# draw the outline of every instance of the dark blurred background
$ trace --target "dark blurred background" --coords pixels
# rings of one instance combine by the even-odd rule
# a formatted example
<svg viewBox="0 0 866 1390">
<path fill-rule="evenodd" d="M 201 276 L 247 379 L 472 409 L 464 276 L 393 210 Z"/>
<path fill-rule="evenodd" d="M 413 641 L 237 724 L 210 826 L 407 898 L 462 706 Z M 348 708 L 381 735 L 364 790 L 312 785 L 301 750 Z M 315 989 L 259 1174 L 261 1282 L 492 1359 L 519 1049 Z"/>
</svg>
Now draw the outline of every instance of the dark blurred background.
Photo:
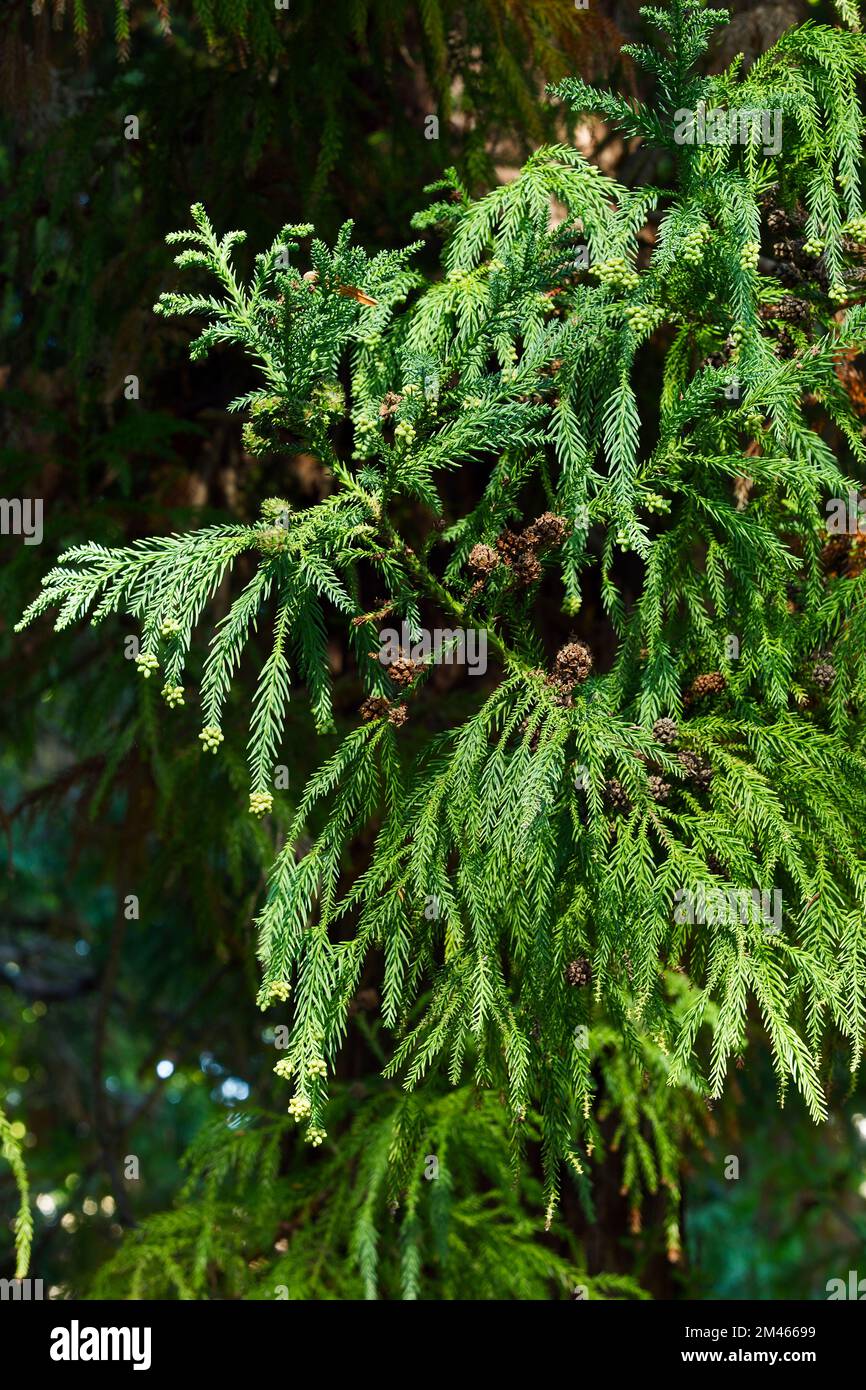
<svg viewBox="0 0 866 1390">
<path fill-rule="evenodd" d="M 203 201 L 218 229 L 246 228 L 248 261 L 287 220 L 311 220 L 327 239 L 348 216 L 370 250 L 414 240 L 409 218 L 425 203 L 423 188 L 453 162 L 476 193 L 509 176 L 537 143 L 568 137 L 620 179 L 647 178 L 646 162 L 600 125 L 570 126 L 543 86 L 568 73 L 628 88 L 637 81 L 619 46 L 643 33 L 636 5 L 562 0 L 330 0 L 294 0 L 283 10 L 266 0 L 54 0 L 6 0 L 0 16 L 4 233 L 0 255 L 0 395 L 3 497 L 44 500 L 43 543 L 0 536 L 0 687 L 5 735 L 0 754 L 0 1101 L 23 1143 L 37 1209 L 33 1270 L 59 1293 L 82 1295 L 144 1217 L 176 1208 L 184 1177 L 179 1158 L 200 1134 L 251 1106 L 285 1108 L 268 1045 L 276 1021 L 257 1012 L 253 919 L 282 824 L 258 825 L 242 814 L 245 671 L 235 691 L 236 729 L 219 761 L 200 758 L 194 709 L 166 719 L 156 695 L 125 659 L 122 621 L 54 636 L 47 620 L 15 638 L 10 630 L 60 549 L 86 539 L 109 545 L 227 517 L 254 518 L 261 498 L 278 492 L 303 506 L 328 486 L 309 456 L 251 459 L 226 404 L 250 379 L 237 353 L 221 352 L 191 366 L 185 326 L 152 315 L 156 295 L 178 282 L 164 235 L 187 224 L 189 203 Z M 589 1273 L 619 1272 L 661 1297 L 823 1297 L 826 1280 L 854 1267 L 866 1233 L 866 1094 L 850 1094 L 840 1073 L 829 1125 L 816 1130 L 795 1098 L 775 1109 L 771 1073 L 752 1047 L 745 1068 L 690 1142 L 682 1205 L 687 1247 L 672 1265 L 650 1210 L 639 1232 L 618 1199 L 615 1157 L 596 1183 L 605 1234 L 600 1240 L 587 1202 L 568 1201 L 547 1247 L 564 1258 L 580 1247 Z M 360 993 L 342 1067 L 340 1113 L 347 1131 L 380 1103 L 375 978 Z M 735 23 L 719 37 L 715 66 L 763 51 L 792 21 L 833 18 L 830 6 L 787 3 L 735 5 Z M 318 755 L 302 697 L 293 700 L 284 756 L 293 776 L 283 818 Z M 309 1222 L 319 1221 L 330 1181 L 283 1137 L 279 1171 L 310 1196 Z M 0 1165 L 0 1273 L 10 1273 L 15 1190 L 8 1168 Z M 538 1229 L 531 1179 L 506 1200 L 508 1230 Z M 337 718 L 354 722 L 359 685 L 335 648 Z M 245 1239 L 238 1215 L 240 1264 L 251 1269 L 261 1246 L 292 1237 L 263 1223 Z M 491 1188 L 496 1165 L 468 1153 L 464 1181 Z M 456 1296 L 460 1289 L 429 1269 L 427 1296 Z M 250 1291 L 214 1271 L 213 1296 Z M 542 1270 L 537 1288 L 562 1295 L 563 1283 Z M 419 263 L 433 271 L 439 254 L 432 235 Z M 726 1155 L 740 1156 L 740 1179 L 724 1179 Z M 327 1297 L 357 1292 L 334 1273 Z M 483 1221 L 462 1258 L 476 1261 Z"/>
</svg>

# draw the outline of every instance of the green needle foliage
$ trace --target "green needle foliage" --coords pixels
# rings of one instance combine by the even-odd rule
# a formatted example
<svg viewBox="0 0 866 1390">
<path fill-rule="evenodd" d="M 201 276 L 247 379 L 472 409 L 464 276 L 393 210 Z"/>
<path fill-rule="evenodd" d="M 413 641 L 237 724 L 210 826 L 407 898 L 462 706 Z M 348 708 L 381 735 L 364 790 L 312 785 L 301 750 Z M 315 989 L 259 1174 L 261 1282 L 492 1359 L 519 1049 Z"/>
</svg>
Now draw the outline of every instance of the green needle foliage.
<svg viewBox="0 0 866 1390">
<path fill-rule="evenodd" d="M 152 1217 L 126 1239 L 117 1255 L 102 1268 L 92 1290 L 94 1297 L 174 1298 L 335 1299 L 394 1297 L 417 1299 L 432 1285 L 441 1299 L 543 1299 L 572 1297 L 579 1285 L 592 1299 L 646 1297 L 632 1279 L 616 1275 L 588 1276 L 572 1236 L 560 1230 L 567 1254 L 559 1253 L 537 1239 L 538 1182 L 523 1173 L 517 1183 L 498 1099 L 488 1092 L 479 1102 L 472 1088 L 464 1086 L 420 1104 L 382 1089 L 369 1091 L 337 1148 L 312 1169 L 295 1147 L 288 1167 L 284 1155 L 290 1119 L 248 1112 L 201 1132 L 184 1162 L 189 1174 L 175 1209 Z M 343 1089 L 334 1096 L 335 1121 L 341 1122 L 353 1105 Z"/>
<path fill-rule="evenodd" d="M 353 653 L 366 696 L 362 715 L 306 784 L 258 917 L 263 1007 L 292 998 L 290 1039 L 278 1069 L 293 1082 L 290 1112 L 316 1148 L 326 1139 L 329 1081 L 365 967 L 382 960 L 382 1018 L 394 1041 L 383 1072 L 440 1107 L 442 1078 L 500 1096 L 515 1140 L 537 1122 L 549 1221 L 566 1166 L 580 1183 L 601 1143 L 600 1116 L 616 1111 L 632 1190 L 677 1189 L 678 1156 L 694 1097 L 720 1095 L 731 1060 L 744 1052 L 750 1008 L 766 1034 L 782 1098 L 793 1083 L 815 1121 L 826 1115 L 822 1079 L 838 1042 L 858 1068 L 864 1031 L 866 580 L 855 563 L 828 564 L 827 502 L 855 492 L 866 465 L 862 430 L 839 371 L 866 347 L 858 78 L 866 69 L 866 39 L 857 31 L 808 24 L 787 34 L 749 69 L 703 78 L 696 67 L 724 13 L 678 0 L 642 12 L 659 41 L 628 51 L 657 81 L 649 107 L 566 80 L 557 93 L 661 151 L 673 173 L 665 186 L 622 187 L 563 144 L 539 149 L 513 181 L 474 201 L 451 170 L 415 226 L 444 232 L 443 276 L 427 284 L 411 267 L 414 247 L 367 257 L 345 226 L 330 248 L 303 226 L 285 227 L 242 283 L 232 254 L 243 233 L 217 234 L 197 204 L 177 264 L 209 275 L 211 292 L 162 294 L 158 313 L 206 318 L 191 355 L 237 343 L 257 367 L 261 384 L 237 399 L 250 452 L 307 451 L 328 471 L 331 493 L 303 511 L 269 497 L 255 525 L 219 525 L 115 549 L 83 544 L 63 554 L 21 624 L 58 607 L 57 628 L 123 611 L 141 623 L 140 673 L 160 671 L 168 704 L 182 701 L 185 660 L 210 601 L 245 552 L 258 563 L 213 632 L 201 682 L 202 746 L 217 752 L 226 700 L 251 633 L 266 622 L 272 635 L 248 720 L 251 811 L 270 811 L 287 705 L 300 679 L 320 734 L 334 730 L 329 647 L 336 633 Z M 387 669 L 375 658 L 382 612 L 418 642 L 428 624 L 484 632 L 498 675 L 494 686 L 439 698 L 436 732 L 413 734 L 432 663 L 408 654 Z M 774 152 L 754 122 L 744 142 L 679 143 L 683 111 L 781 111 L 782 147 Z M 654 394 L 638 393 L 637 359 L 652 338 L 662 366 Z M 605 617 L 610 660 L 579 639 L 589 607 Z M 562 614 L 554 658 L 539 613 L 551 594 Z M 741 905 L 780 894 L 779 922 Z M 738 909 L 695 914 L 682 903 L 722 902 Z M 350 847 L 366 845 L 364 868 L 347 876 Z M 400 1189 L 415 1203 L 418 1171 Z"/>
<path fill-rule="evenodd" d="M 89 1291 L 93 1297 L 302 1299 L 380 1297 L 453 1299 L 647 1298 L 633 1275 L 588 1272 L 586 1255 L 563 1216 L 549 1216 L 549 1237 L 538 1241 L 542 1185 L 520 1155 L 524 1147 L 537 1151 L 544 1138 L 537 1115 L 526 1114 L 515 1135 L 503 1094 L 465 1084 L 452 1090 L 444 1078 L 410 1094 L 378 1081 L 335 1085 L 329 1108 L 330 1142 L 313 1165 L 292 1138 L 293 1120 L 254 1110 L 219 1120 L 199 1133 L 184 1160 L 188 1176 L 173 1209 L 145 1219 L 100 1270 Z M 644 1199 L 659 1194 L 668 1258 L 679 1259 L 679 1163 L 684 1147 L 703 1142 L 703 1105 L 695 1089 L 670 1091 L 665 1053 L 644 1038 L 637 1049 L 625 1045 L 618 1029 L 600 1023 L 591 1030 L 592 1048 L 604 1101 L 599 1108 L 599 1159 L 615 1152 L 621 1156 L 621 1194 L 628 1199 L 632 1231 L 638 1232 Z M 597 1220 L 591 1185 L 581 1177 L 578 1197 L 587 1221 Z"/>
</svg>

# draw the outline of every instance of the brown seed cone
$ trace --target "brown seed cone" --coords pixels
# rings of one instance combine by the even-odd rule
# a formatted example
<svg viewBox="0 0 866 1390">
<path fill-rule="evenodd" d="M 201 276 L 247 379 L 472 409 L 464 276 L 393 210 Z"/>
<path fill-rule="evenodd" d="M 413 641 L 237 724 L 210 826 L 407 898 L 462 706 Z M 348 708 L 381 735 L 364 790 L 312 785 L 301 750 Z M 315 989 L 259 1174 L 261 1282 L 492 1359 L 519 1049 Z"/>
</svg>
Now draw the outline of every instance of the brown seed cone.
<svg viewBox="0 0 866 1390">
<path fill-rule="evenodd" d="M 699 675 L 693 682 L 686 694 L 686 700 L 691 701 L 703 698 L 710 694 L 721 693 L 726 687 L 726 679 L 719 671 Z"/>
<path fill-rule="evenodd" d="M 767 225 L 769 230 L 774 234 L 784 234 L 794 229 L 794 225 L 784 209 L 778 207 L 774 207 L 768 212 L 767 219 Z"/>
<path fill-rule="evenodd" d="M 400 727 L 407 722 L 409 715 L 408 707 L 405 703 L 401 703 L 390 708 L 387 715 L 388 722 L 396 727 Z"/>
<path fill-rule="evenodd" d="M 551 512 L 546 512 L 541 515 L 529 526 L 524 534 L 531 544 L 537 546 L 560 546 L 568 531 L 568 524 L 565 518 Z"/>
<path fill-rule="evenodd" d="M 379 414 L 381 418 L 386 418 L 395 414 L 398 407 L 403 398 L 402 395 L 396 393 L 388 390 L 379 409 Z"/>
<path fill-rule="evenodd" d="M 512 567 L 515 582 L 519 587 L 528 588 L 541 578 L 542 568 L 537 556 L 529 551 L 517 557 Z"/>
<path fill-rule="evenodd" d="M 606 796 L 610 809 L 617 811 L 628 811 L 632 808 L 627 794 L 621 783 L 616 779 L 611 779 L 606 782 L 605 789 Z"/>
<path fill-rule="evenodd" d="M 527 540 L 525 534 L 507 530 L 496 540 L 496 547 L 502 560 L 507 564 L 511 565 L 530 548 L 531 542 Z"/>
<path fill-rule="evenodd" d="M 676 722 L 672 719 L 667 717 L 663 717 L 656 720 L 652 728 L 652 732 L 653 736 L 657 742 L 666 745 L 674 744 L 678 736 L 678 728 Z"/>
<path fill-rule="evenodd" d="M 569 687 L 586 680 L 593 666 L 593 658 L 590 648 L 582 642 L 571 641 L 560 649 L 555 658 L 553 678 L 553 682 Z"/>
<path fill-rule="evenodd" d="M 811 306 L 808 300 L 792 296 L 784 296 L 776 309 L 776 316 L 786 322 L 800 322 L 810 318 Z"/>
<path fill-rule="evenodd" d="M 367 722 L 380 717 L 388 711 L 389 705 L 388 700 L 380 696 L 373 695 L 366 698 L 360 706 L 359 711 L 362 719 Z"/>
<path fill-rule="evenodd" d="M 830 661 L 822 660 L 814 664 L 812 673 L 813 679 L 820 689 L 827 689 L 832 685 L 837 673 L 834 665 Z"/>
<path fill-rule="evenodd" d="M 665 781 L 661 776 L 653 774 L 648 779 L 648 785 L 650 793 L 653 799 L 659 802 L 663 802 L 667 801 L 672 789 L 670 784 Z"/>
<path fill-rule="evenodd" d="M 702 790 L 707 790 L 711 784 L 712 776 L 712 766 L 699 755 L 689 751 L 685 751 L 678 754 L 678 760 L 690 779 Z"/>
<path fill-rule="evenodd" d="M 404 687 L 410 685 L 414 678 L 417 671 L 417 665 L 413 660 L 403 657 L 399 657 L 387 669 L 387 673 L 392 682 L 399 687 Z"/>
<path fill-rule="evenodd" d="M 566 968 L 566 980 L 570 986 L 579 988 L 588 986 L 592 979 L 592 965 L 587 957 L 578 957 L 570 962 Z"/>
<path fill-rule="evenodd" d="M 500 564 L 499 554 L 492 547 L 482 543 L 477 543 L 471 550 L 468 557 L 468 567 L 479 574 L 488 574 Z"/>
</svg>

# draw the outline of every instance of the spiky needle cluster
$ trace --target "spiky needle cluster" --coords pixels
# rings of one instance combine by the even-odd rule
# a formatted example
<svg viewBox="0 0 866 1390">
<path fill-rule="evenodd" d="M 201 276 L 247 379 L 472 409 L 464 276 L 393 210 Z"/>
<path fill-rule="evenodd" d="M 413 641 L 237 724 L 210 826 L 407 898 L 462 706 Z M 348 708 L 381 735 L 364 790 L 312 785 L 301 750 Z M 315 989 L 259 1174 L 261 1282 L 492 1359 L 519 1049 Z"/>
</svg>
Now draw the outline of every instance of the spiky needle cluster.
<svg viewBox="0 0 866 1390">
<path fill-rule="evenodd" d="M 409 267 L 412 249 L 366 257 L 345 227 L 332 250 L 314 239 L 306 271 L 295 263 L 310 227 L 286 227 L 243 285 L 232 267 L 237 231 L 219 239 L 200 205 L 177 263 L 215 276 L 217 295 L 163 294 L 156 311 L 209 319 L 191 352 L 237 342 L 260 367 L 262 386 L 233 403 L 248 414 L 248 449 L 304 448 L 331 472 L 333 492 L 302 512 L 267 505 L 258 524 L 213 526 L 112 551 L 84 544 L 64 554 L 23 621 L 59 605 L 57 627 L 124 609 L 142 623 L 142 675 L 158 668 L 176 704 L 194 627 L 240 553 L 258 552 L 259 566 L 213 634 L 201 687 L 204 748 L 219 749 L 223 705 L 248 635 L 269 608 L 274 638 L 252 704 L 249 747 L 253 806 L 266 807 L 295 661 L 320 731 L 332 727 L 324 606 L 343 616 L 368 693 L 363 716 L 307 784 L 258 921 L 266 1003 L 276 982 L 293 982 L 292 1036 L 284 1070 L 295 1082 L 292 1112 L 317 1145 L 324 1131 L 327 1080 L 367 956 L 383 952 L 382 1014 L 396 1041 L 385 1070 L 418 1089 L 432 1071 L 502 1089 L 517 1133 L 530 1107 L 540 1115 L 548 1204 L 555 1203 L 563 1160 L 581 1171 L 593 1142 L 599 1053 L 608 1038 L 655 1040 L 673 1084 L 719 1094 L 730 1058 L 742 1053 L 750 997 L 765 1025 L 782 1090 L 793 1080 L 816 1119 L 823 1115 L 822 1048 L 832 1031 L 845 1036 L 856 1066 L 864 1037 L 866 786 L 862 714 L 866 672 L 866 578 L 823 569 L 825 499 L 846 496 L 866 464 L 862 434 L 837 368 L 866 347 L 858 78 L 866 69 L 866 39 L 858 32 L 809 24 L 788 33 L 749 69 L 702 78 L 695 66 L 723 12 L 677 0 L 643 13 L 661 34 L 657 46 L 629 50 L 659 81 L 652 108 L 567 80 L 559 94 L 670 157 L 674 186 L 623 188 L 565 145 L 538 150 L 513 182 L 473 201 L 452 172 L 418 227 L 447 227 L 443 277 L 426 285 Z M 484 626 L 501 679 L 475 709 L 407 760 L 360 599 L 368 572 L 385 593 L 387 607 L 418 633 L 424 601 L 452 624 Z M 560 584 L 567 631 L 593 569 L 617 646 L 605 673 L 587 652 L 564 701 L 546 674 L 533 615 L 539 584 Z M 755 143 L 679 144 L 676 113 L 699 106 L 782 111 L 783 152 L 768 155 Z M 483 478 L 479 502 L 437 534 L 449 557 L 439 566 L 407 544 L 397 519 L 413 503 L 441 516 L 446 478 L 461 468 Z M 785 903 L 781 931 L 741 917 L 705 925 L 675 910 L 683 895 L 774 887 Z M 802 230 L 796 314 L 788 301 L 767 217 L 781 207 Z M 545 537 L 528 567 L 508 539 L 537 480 L 549 498 Z M 663 359 L 657 425 L 642 421 L 635 389 L 635 357 L 652 335 Z M 347 886 L 340 877 L 347 847 L 373 825 L 376 841 L 366 869 Z M 574 961 L 585 961 L 592 988 L 571 988 Z M 812 679 L 816 652 L 833 671 L 832 683 Z"/>
</svg>

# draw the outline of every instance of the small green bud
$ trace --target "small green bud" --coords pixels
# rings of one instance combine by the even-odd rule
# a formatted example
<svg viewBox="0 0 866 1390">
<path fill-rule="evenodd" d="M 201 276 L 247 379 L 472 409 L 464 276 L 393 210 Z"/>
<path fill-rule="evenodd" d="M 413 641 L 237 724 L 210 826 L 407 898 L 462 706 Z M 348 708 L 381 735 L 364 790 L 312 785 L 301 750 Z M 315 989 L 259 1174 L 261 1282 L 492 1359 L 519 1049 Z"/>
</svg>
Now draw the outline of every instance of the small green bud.
<svg viewBox="0 0 866 1390">
<path fill-rule="evenodd" d="M 292 510 L 291 504 L 286 499 L 279 497 L 268 497 L 262 502 L 260 512 L 262 520 L 270 522 L 275 525 L 287 526 Z"/>
</svg>

